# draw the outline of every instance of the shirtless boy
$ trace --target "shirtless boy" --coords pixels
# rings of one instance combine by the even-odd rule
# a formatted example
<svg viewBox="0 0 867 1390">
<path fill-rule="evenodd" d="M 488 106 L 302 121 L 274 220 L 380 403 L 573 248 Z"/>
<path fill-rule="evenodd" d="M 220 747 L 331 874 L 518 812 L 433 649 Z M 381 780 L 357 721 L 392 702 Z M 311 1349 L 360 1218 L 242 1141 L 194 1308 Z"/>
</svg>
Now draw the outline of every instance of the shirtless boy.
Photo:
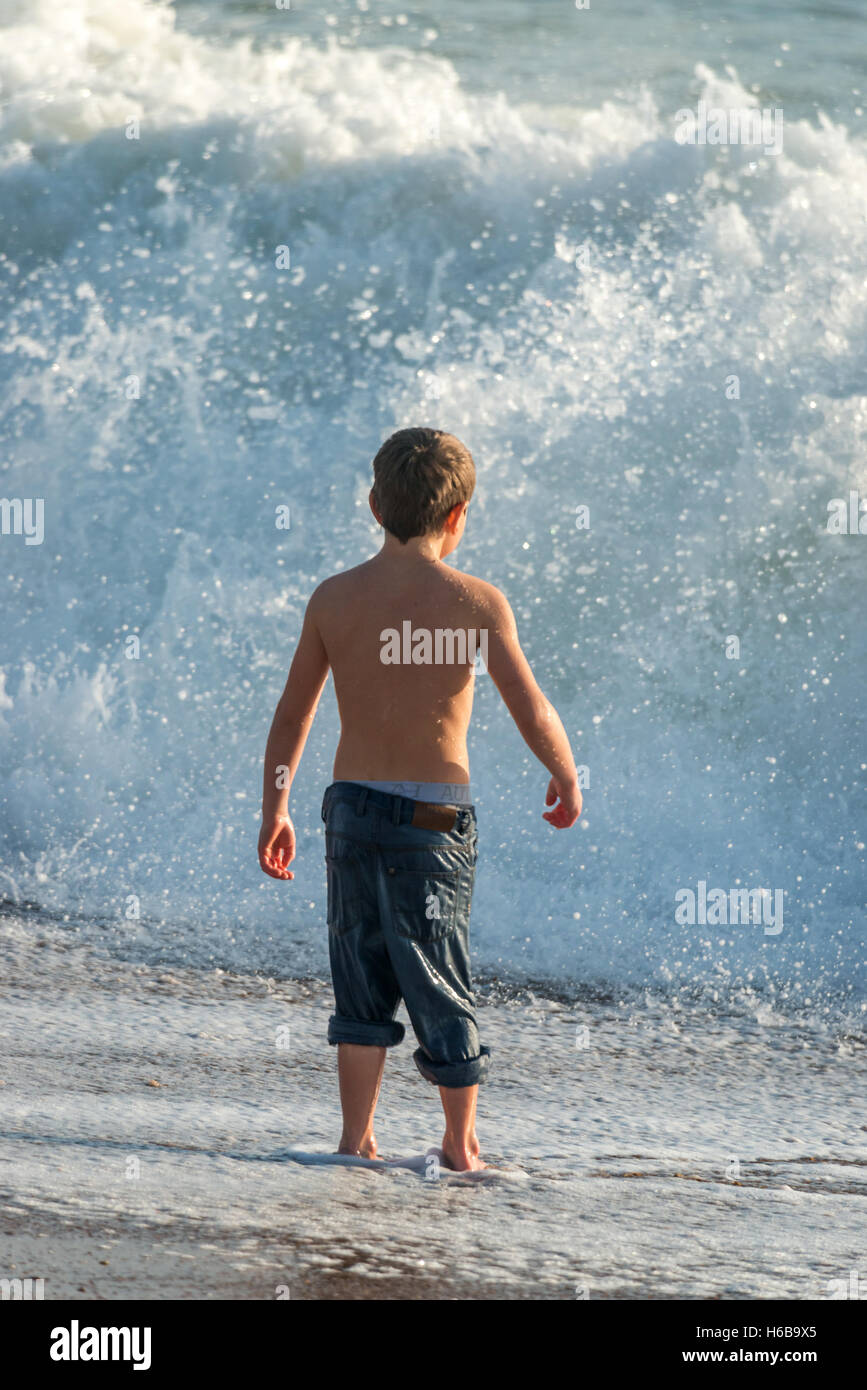
<svg viewBox="0 0 867 1390">
<path fill-rule="evenodd" d="M 330 785 L 323 800 L 328 884 L 328 931 L 335 1006 L 327 1041 L 337 1045 L 343 1127 L 338 1153 L 376 1157 L 373 1121 L 388 1047 L 401 1042 L 405 1031 L 394 1017 L 403 998 L 419 1045 L 413 1056 L 422 1075 L 439 1087 L 446 1122 L 442 1161 L 455 1171 L 482 1168 L 475 1128 L 477 1092 L 488 1071 L 491 1051 L 479 1042 L 469 963 L 469 915 L 477 853 L 476 818 L 470 795 L 467 738 L 478 652 L 526 743 L 550 774 L 544 819 L 559 830 L 573 826 L 583 806 L 574 761 L 560 718 L 539 688 L 519 644 L 512 610 L 497 587 L 445 565 L 463 535 L 476 477 L 472 456 L 458 439 L 438 429 L 408 428 L 391 435 L 376 454 L 370 506 L 385 535 L 381 551 L 367 562 L 325 580 L 311 595 L 286 685 L 275 713 L 265 752 L 262 824 L 257 854 L 265 874 L 290 880 L 297 839 L 288 811 L 289 792 L 328 672 L 332 669 L 342 728 Z"/>
</svg>

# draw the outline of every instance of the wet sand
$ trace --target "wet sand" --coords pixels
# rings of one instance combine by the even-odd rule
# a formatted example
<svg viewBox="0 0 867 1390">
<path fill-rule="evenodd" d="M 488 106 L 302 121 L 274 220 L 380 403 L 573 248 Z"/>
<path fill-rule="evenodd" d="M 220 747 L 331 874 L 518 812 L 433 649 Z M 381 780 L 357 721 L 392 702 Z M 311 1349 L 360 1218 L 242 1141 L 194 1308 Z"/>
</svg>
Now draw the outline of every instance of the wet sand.
<svg viewBox="0 0 867 1390">
<path fill-rule="evenodd" d="M 494 1070 L 480 1104 L 480 1135 L 486 1160 L 507 1170 L 481 1184 L 447 1173 L 431 1181 L 414 1172 L 303 1166 L 287 1158 L 287 1149 L 333 1151 L 339 1126 L 334 1053 L 323 1042 L 331 998 L 322 984 L 129 964 L 11 920 L 0 935 L 4 989 L 0 1148 L 0 1276 L 44 1278 L 46 1299 L 519 1299 L 824 1298 L 863 1261 L 867 1223 L 867 1132 L 862 1123 L 864 1048 L 856 1039 L 778 1017 L 767 1006 L 725 1015 L 643 999 L 566 1003 L 529 993 L 481 1003 L 482 1036 L 494 1050 Z M 418 1154 L 440 1140 L 438 1095 L 419 1078 L 406 1043 L 390 1055 L 376 1133 L 383 1156 Z"/>
</svg>

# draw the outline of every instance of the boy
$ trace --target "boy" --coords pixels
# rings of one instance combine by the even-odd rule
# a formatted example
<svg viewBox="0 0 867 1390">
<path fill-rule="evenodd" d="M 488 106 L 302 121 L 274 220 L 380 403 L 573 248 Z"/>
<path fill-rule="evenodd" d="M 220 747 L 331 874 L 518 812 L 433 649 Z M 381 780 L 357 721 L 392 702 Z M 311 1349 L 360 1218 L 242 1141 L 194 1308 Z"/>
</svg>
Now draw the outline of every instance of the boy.
<svg viewBox="0 0 867 1390">
<path fill-rule="evenodd" d="M 474 1124 L 478 1086 L 488 1072 L 490 1051 L 479 1043 L 469 965 L 469 914 L 477 852 L 476 819 L 470 795 L 466 738 L 473 700 L 475 651 L 480 647 L 492 678 L 524 739 L 551 774 L 543 817 L 556 828 L 572 827 L 581 812 L 582 800 L 570 746 L 558 715 L 539 689 L 518 642 L 515 621 L 506 599 L 494 586 L 443 564 L 460 542 L 476 480 L 472 456 L 456 438 L 438 429 L 408 428 L 391 435 L 374 458 L 370 506 L 386 537 L 376 557 L 319 585 L 309 602 L 297 648 L 266 746 L 259 861 L 264 873 L 291 880 L 296 837 L 288 812 L 288 795 L 330 666 L 333 672 L 342 730 L 322 811 L 326 827 L 329 947 L 336 1008 L 329 1022 L 328 1041 L 337 1045 L 343 1128 L 338 1153 L 376 1157 L 373 1121 L 388 1046 L 401 1042 L 405 1030 L 394 1018 L 403 997 L 419 1044 L 414 1058 L 423 1076 L 439 1086 L 446 1124 L 441 1161 L 455 1171 L 483 1168 Z"/>
</svg>

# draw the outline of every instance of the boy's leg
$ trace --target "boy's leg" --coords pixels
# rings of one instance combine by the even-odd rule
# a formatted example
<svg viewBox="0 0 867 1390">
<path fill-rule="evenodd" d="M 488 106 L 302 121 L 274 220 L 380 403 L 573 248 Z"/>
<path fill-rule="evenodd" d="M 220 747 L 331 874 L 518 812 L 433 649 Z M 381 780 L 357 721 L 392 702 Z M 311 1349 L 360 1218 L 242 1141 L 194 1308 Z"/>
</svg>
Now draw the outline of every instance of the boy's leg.
<svg viewBox="0 0 867 1390">
<path fill-rule="evenodd" d="M 483 1167 L 474 1127 L 478 1086 L 489 1070 L 490 1049 L 480 1044 L 472 987 L 469 954 L 469 921 L 476 854 L 475 817 L 463 812 L 453 831 L 445 832 L 422 821 L 416 808 L 411 828 L 405 822 L 395 828 L 389 845 L 382 847 L 379 880 L 380 914 L 394 971 L 419 1044 L 413 1059 L 424 1077 L 439 1088 L 446 1120 L 443 1150 L 446 1164 L 460 1170 Z M 440 830 L 438 838 L 429 832 Z"/>
<path fill-rule="evenodd" d="M 341 1106 L 343 1115 L 343 1129 L 337 1152 L 372 1158 L 377 1156 L 376 1142 L 373 1130 L 373 1119 L 382 1079 L 386 1055 L 386 1047 L 340 1043 L 338 1047 L 338 1066 Z"/>
<path fill-rule="evenodd" d="M 369 825 L 363 812 L 365 795 L 339 795 L 326 792 L 326 860 L 328 871 L 328 916 L 329 950 L 336 1009 L 328 1024 L 328 1043 L 337 1046 L 339 1081 L 343 1126 L 338 1152 L 374 1157 L 373 1117 L 383 1074 L 386 1049 L 401 1042 L 405 1028 L 394 1019 L 401 997 L 381 928 L 377 899 L 375 846 L 363 837 Z"/>
<path fill-rule="evenodd" d="M 446 1129 L 442 1145 L 443 1156 L 448 1168 L 460 1171 L 474 1170 L 487 1167 L 479 1157 L 479 1145 L 475 1129 L 475 1121 L 478 1084 L 465 1087 L 439 1087 L 446 1123 Z"/>
</svg>

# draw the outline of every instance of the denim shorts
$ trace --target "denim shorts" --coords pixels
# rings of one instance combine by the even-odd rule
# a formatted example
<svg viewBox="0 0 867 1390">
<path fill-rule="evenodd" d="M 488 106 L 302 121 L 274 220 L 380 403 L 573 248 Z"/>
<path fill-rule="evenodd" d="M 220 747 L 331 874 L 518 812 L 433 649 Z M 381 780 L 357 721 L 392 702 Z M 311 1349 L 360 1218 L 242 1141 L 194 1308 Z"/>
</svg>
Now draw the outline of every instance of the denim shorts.
<svg viewBox="0 0 867 1390">
<path fill-rule="evenodd" d="M 328 786 L 322 803 L 326 848 L 329 949 L 336 1008 L 328 1027 L 328 1042 L 391 1046 L 403 1041 L 404 1027 L 394 1019 L 403 998 L 419 1045 L 413 1057 L 423 1077 L 444 1087 L 466 1087 L 485 1080 L 491 1051 L 480 1045 L 469 964 L 469 919 L 477 852 L 476 818 L 473 807 L 458 807 L 452 829 L 432 829 L 412 824 L 416 801 L 343 781 Z"/>
</svg>

